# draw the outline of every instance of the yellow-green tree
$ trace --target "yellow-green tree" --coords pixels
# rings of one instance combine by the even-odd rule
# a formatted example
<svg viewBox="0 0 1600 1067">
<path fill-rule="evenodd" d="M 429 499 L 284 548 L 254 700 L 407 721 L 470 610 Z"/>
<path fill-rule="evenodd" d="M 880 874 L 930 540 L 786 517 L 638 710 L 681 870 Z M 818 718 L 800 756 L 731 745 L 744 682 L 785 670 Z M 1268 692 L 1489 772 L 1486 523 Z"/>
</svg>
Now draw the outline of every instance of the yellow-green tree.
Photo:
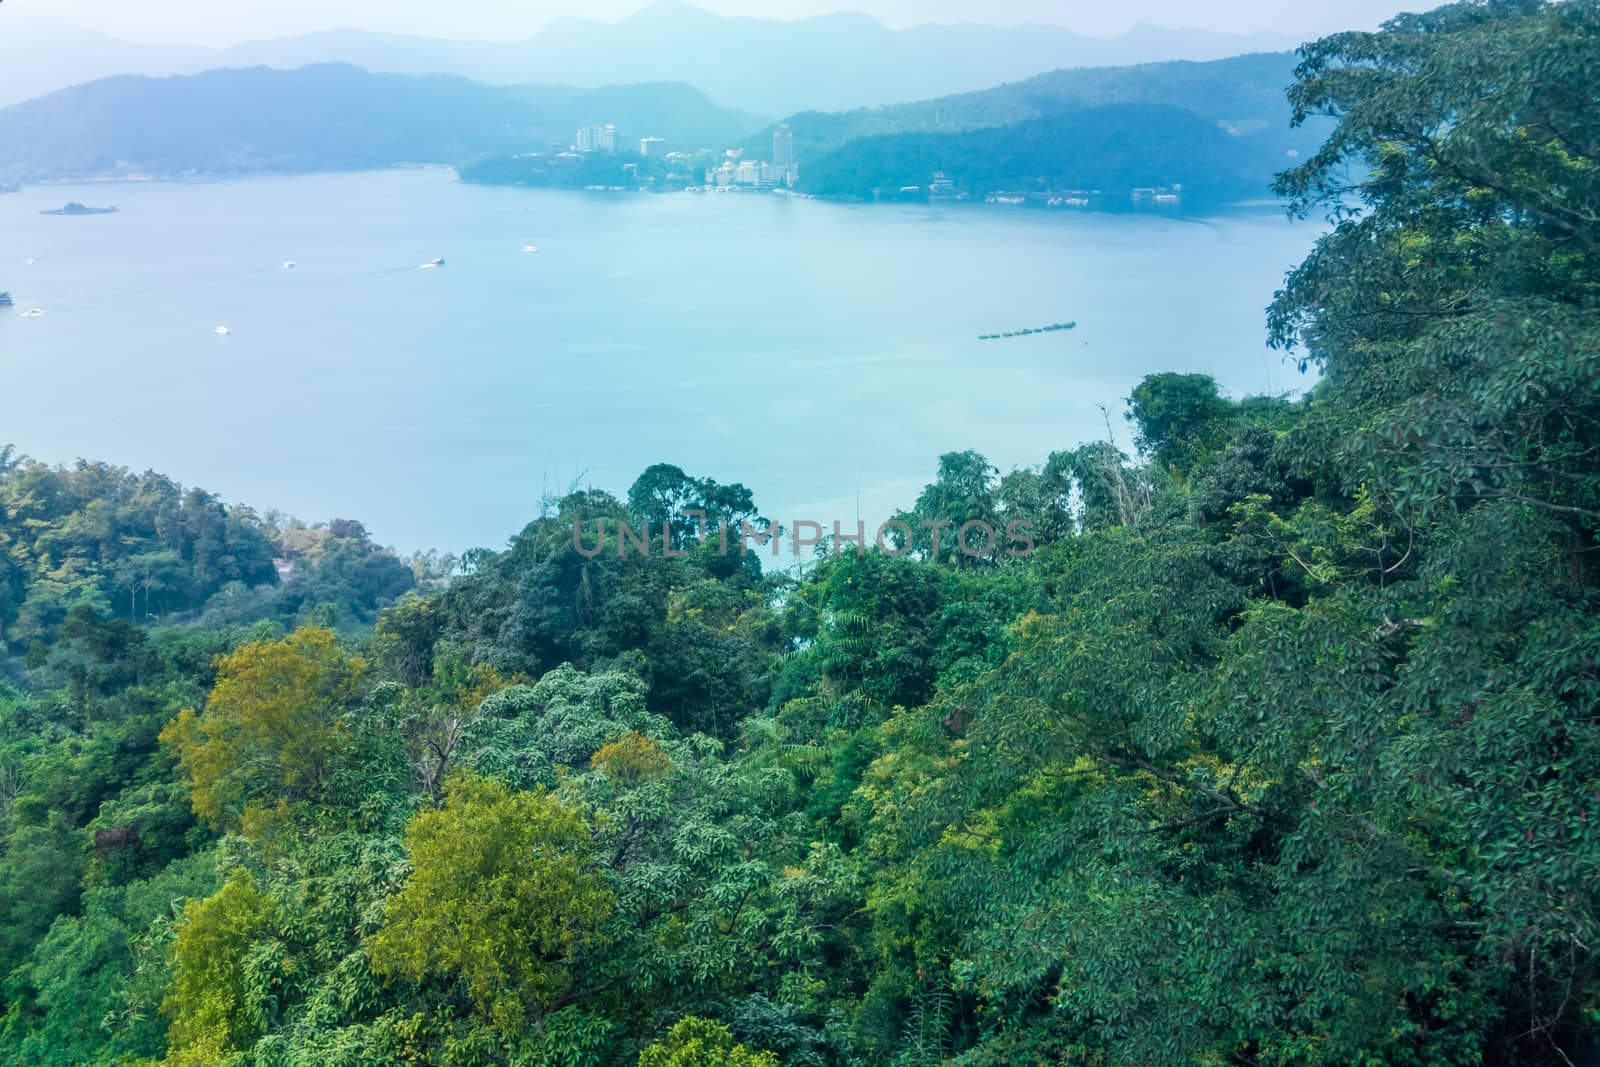
<svg viewBox="0 0 1600 1067">
<path fill-rule="evenodd" d="M 637 1067 L 778 1067 L 779 1059 L 770 1051 L 752 1050 L 741 1044 L 736 1044 L 728 1028 L 714 1021 L 694 1016 L 687 1016 L 674 1025 L 665 1037 L 646 1047 L 640 1054 Z"/>
<path fill-rule="evenodd" d="M 217 660 L 218 675 L 202 716 L 187 709 L 165 726 L 160 739 L 177 752 L 191 790 L 194 811 L 218 828 L 237 826 L 248 802 L 313 798 L 326 791 L 349 740 L 348 714 L 360 690 L 366 663 L 346 653 L 331 630 L 308 626 L 281 640 L 251 643 Z"/>
<path fill-rule="evenodd" d="M 422 980 L 434 976 L 459 976 L 481 1013 L 506 1031 L 521 1032 L 530 1016 L 540 1016 L 569 985 L 572 963 L 580 948 L 592 940 L 612 909 L 612 895 L 592 865 L 592 834 L 580 811 L 546 791 L 516 792 L 502 783 L 461 772 L 447 780 L 445 807 L 419 812 L 407 827 L 406 844 L 413 870 L 404 888 L 389 901 L 384 926 L 368 946 L 372 965 L 379 974 Z"/>
<path fill-rule="evenodd" d="M 609 781 L 631 786 L 660 776 L 671 770 L 671 761 L 655 741 L 636 731 L 630 731 L 599 749 L 591 759 L 591 768 L 601 772 Z"/>
<path fill-rule="evenodd" d="M 248 1047 L 260 1033 L 260 1023 L 248 1008 L 246 962 L 250 948 L 270 926 L 276 914 L 275 902 L 258 888 L 249 874 L 239 869 L 214 896 L 188 903 L 171 950 L 174 978 L 161 1010 L 170 1018 L 166 1067 L 214 1067 L 230 1054 Z"/>
</svg>

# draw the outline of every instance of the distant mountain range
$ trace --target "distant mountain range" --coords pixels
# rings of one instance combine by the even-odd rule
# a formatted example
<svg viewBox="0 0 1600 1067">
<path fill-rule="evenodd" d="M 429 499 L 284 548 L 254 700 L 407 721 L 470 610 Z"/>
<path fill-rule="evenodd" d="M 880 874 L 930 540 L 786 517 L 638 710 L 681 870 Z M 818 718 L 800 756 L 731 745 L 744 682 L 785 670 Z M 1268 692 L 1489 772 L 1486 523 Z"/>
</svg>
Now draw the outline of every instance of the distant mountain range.
<svg viewBox="0 0 1600 1067">
<path fill-rule="evenodd" d="M 511 43 L 453 41 L 343 30 L 215 48 L 136 44 L 23 18 L 0 9 L 0 105 L 114 74 L 159 75 L 261 65 L 287 69 L 323 62 L 348 62 L 376 72 L 416 74 L 447 73 L 493 84 L 562 84 L 588 87 L 646 81 L 684 82 L 700 88 L 719 104 L 772 116 L 810 109 L 828 111 L 914 100 L 973 90 L 1061 68 L 1116 65 L 1180 59 L 1207 60 L 1246 52 L 1288 49 L 1299 42 L 1276 34 L 1232 35 L 1138 27 L 1117 38 L 1091 38 L 1054 26 L 924 25 L 896 31 L 863 14 L 840 14 L 790 21 L 716 15 L 676 0 L 660 0 L 616 24 L 573 18 L 557 19 L 530 40 Z"/>
<path fill-rule="evenodd" d="M 315 64 L 291 72 L 262 67 L 163 78 L 123 75 L 0 109 L 0 181 L 141 175 L 169 176 L 378 168 L 404 163 L 471 164 L 466 176 L 488 182 L 531 180 L 536 167 L 512 157 L 571 143 L 577 127 L 590 117 L 616 124 L 616 147 L 626 153 L 649 135 L 686 150 L 743 145 L 749 158 L 770 159 L 773 128 L 757 117 L 718 107 L 702 91 L 679 83 L 652 83 L 598 88 L 490 86 L 453 76 L 374 74 L 346 64 Z M 800 166 L 800 190 L 833 197 L 873 197 L 928 183 L 940 172 L 971 198 L 1001 190 L 1037 192 L 1078 188 L 1123 194 L 1134 187 L 1183 184 L 1186 193 L 1218 199 L 1265 197 L 1273 174 L 1318 145 L 1327 128 L 1316 123 L 1293 131 L 1283 89 L 1291 80 L 1294 56 L 1279 53 L 1218 60 L 1062 71 L 986 90 L 915 103 L 837 113 L 804 112 L 788 117 Z M 626 158 L 607 157 L 595 168 L 561 171 L 562 182 L 617 184 Z"/>
<path fill-rule="evenodd" d="M 482 154 L 521 151 L 552 141 L 569 144 L 578 125 L 594 114 L 615 123 L 622 143 L 647 135 L 668 137 L 681 144 L 726 145 L 745 137 L 763 121 L 715 106 L 701 91 L 682 84 L 643 84 L 592 89 L 488 86 L 453 76 L 374 74 L 346 64 L 321 64 L 290 71 L 255 68 L 161 78 L 125 75 L 67 89 L 0 110 L 0 179 L 31 181 L 65 177 L 283 172 L 376 168 L 403 163 L 453 164 Z"/>
</svg>

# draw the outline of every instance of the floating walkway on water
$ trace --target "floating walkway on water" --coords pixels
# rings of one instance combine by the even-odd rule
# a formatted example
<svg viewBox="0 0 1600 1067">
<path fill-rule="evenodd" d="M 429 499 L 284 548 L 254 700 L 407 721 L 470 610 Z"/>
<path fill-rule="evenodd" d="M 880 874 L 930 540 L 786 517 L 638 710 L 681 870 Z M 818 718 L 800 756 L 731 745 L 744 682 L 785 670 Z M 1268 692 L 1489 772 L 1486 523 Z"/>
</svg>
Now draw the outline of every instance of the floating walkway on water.
<svg viewBox="0 0 1600 1067">
<path fill-rule="evenodd" d="M 991 340 L 1018 337 L 1050 332 L 1073 329 L 1076 325 L 1075 320 L 1064 323 L 1058 323 L 1042 327 L 1009 332 L 981 335 L 978 340 Z"/>
</svg>

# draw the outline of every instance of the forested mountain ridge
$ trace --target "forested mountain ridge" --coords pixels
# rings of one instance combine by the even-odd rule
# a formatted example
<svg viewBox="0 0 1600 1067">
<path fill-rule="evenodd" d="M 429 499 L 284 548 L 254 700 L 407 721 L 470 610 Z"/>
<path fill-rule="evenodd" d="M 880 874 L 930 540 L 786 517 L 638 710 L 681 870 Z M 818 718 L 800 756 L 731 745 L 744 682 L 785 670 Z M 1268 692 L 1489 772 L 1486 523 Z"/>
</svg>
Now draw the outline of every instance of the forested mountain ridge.
<svg viewBox="0 0 1600 1067">
<path fill-rule="evenodd" d="M 1292 148 L 1316 149 L 1328 128 L 1315 120 L 1306 129 L 1291 130 L 1285 90 L 1293 81 L 1297 59 L 1292 52 L 1246 54 L 1207 62 L 1174 61 L 1123 66 L 1062 69 L 981 90 L 880 107 L 831 112 L 809 111 L 791 115 L 781 120 L 791 128 L 796 156 L 803 167 L 856 140 L 895 134 L 952 134 L 1055 118 L 1110 104 L 1141 104 L 1186 108 L 1210 123 L 1245 137 L 1261 134 L 1279 156 Z M 759 158 L 771 148 L 770 128 L 751 136 L 742 147 Z"/>
<path fill-rule="evenodd" d="M 0 695 L 0 1060 L 51 1064 L 450 1065 L 1240 1064 L 1551 1067 L 1600 1057 L 1600 571 L 1600 193 L 1591 70 L 1600 51 L 1600 4 L 1461 3 L 1310 47 L 1292 96 L 1296 110 L 1337 114 L 1334 137 L 1279 181 L 1293 208 L 1340 220 L 1272 300 L 1275 340 L 1326 373 L 1306 398 L 1227 398 L 1204 375 L 1156 374 L 1131 389 L 1127 412 L 1136 458 L 1107 441 L 1042 453 L 1039 467 L 1000 474 L 975 451 L 944 455 L 906 522 L 1028 521 L 1037 551 L 969 555 L 919 536 L 909 554 L 824 552 L 802 576 L 773 575 L 692 536 L 694 514 L 760 525 L 751 493 L 659 464 L 620 498 L 588 489 L 555 501 L 508 545 L 342 635 L 298 617 L 241 627 L 135 625 L 102 604 L 69 615 Z M 26 527 L 29 545 L 72 535 L 106 489 Z M 646 555 L 618 536 L 622 521 L 657 538 Z"/>
<path fill-rule="evenodd" d="M 139 474 L 103 463 L 82 462 L 70 467 L 53 467 L 30 459 L 0 446 L 0 679 L 9 656 L 47 649 L 58 641 L 68 620 L 107 617 L 137 624 L 287 622 L 317 620 L 332 626 L 370 625 L 380 607 L 416 586 L 418 575 L 430 581 L 438 568 L 420 557 L 410 565 L 374 544 L 360 523 L 342 519 L 316 526 L 222 502 L 202 489 L 184 487 L 156 473 Z"/>
<path fill-rule="evenodd" d="M 1186 109 L 1163 105 L 1127 103 L 1093 107 L 1058 117 L 960 133 L 881 135 L 853 141 L 802 169 L 797 188 L 803 192 L 832 197 L 890 196 L 908 186 L 925 196 L 934 174 L 943 174 L 959 193 L 977 198 L 998 191 L 1043 193 L 1054 190 L 1093 190 L 1122 197 L 1139 187 L 1181 187 L 1190 199 L 1235 200 L 1261 199 L 1270 193 L 1271 179 L 1283 159 L 1263 152 L 1261 142 L 1241 140 Z"/>
<path fill-rule="evenodd" d="M 1262 53 L 1206 62 L 1169 62 L 1120 67 L 1059 70 L 991 89 L 892 106 L 835 113 L 808 112 L 788 117 L 803 191 L 829 196 L 862 198 L 895 194 L 901 187 L 916 187 L 923 195 L 936 172 L 950 179 L 957 192 L 976 197 L 999 191 L 1097 190 L 1124 198 L 1133 188 L 1178 185 L 1205 200 L 1266 198 L 1275 173 L 1318 148 L 1331 127 L 1320 116 L 1294 128 L 1284 90 L 1293 80 L 1296 57 L 1287 53 Z M 741 147 L 760 158 L 770 149 L 771 129 L 750 137 Z"/>
<path fill-rule="evenodd" d="M 255 68 L 167 78 L 120 76 L 66 90 L 0 110 L 0 174 L 23 180 L 126 175 L 177 175 L 379 168 L 404 163 L 454 164 L 481 154 L 543 148 L 550 139 L 569 145 L 577 127 L 594 115 L 610 116 L 622 137 L 670 136 L 684 143 L 724 144 L 744 137 L 760 121 L 716 107 L 701 93 L 685 85 L 635 85 L 586 90 L 557 86 L 492 87 L 453 77 L 374 74 L 345 64 L 323 64 L 289 71 Z"/>
</svg>

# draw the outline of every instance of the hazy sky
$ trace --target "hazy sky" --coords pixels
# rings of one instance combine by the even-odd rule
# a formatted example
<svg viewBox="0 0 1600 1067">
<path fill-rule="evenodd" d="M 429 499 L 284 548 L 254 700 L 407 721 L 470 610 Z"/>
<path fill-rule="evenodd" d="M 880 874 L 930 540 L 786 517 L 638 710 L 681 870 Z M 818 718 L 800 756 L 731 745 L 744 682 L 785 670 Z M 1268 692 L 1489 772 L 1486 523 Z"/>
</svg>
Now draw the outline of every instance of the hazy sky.
<svg viewBox="0 0 1600 1067">
<path fill-rule="evenodd" d="M 6 0 L 0 8 L 0 33 L 5 32 L 5 16 L 41 16 L 136 40 L 219 45 L 241 40 L 347 26 L 394 32 L 481 39 L 518 39 L 532 34 L 552 18 L 573 14 L 614 21 L 643 6 L 644 0 L 335 0 Z M 1227 31 L 1273 30 L 1312 36 L 1338 29 L 1372 27 L 1396 11 L 1403 0 L 1171 0 L 887 0 L 698 0 L 698 5 L 727 14 L 790 18 L 842 10 L 865 11 L 896 27 L 922 22 L 970 21 L 997 24 L 1043 22 L 1067 26 L 1084 33 L 1114 35 L 1136 22 Z"/>
</svg>

